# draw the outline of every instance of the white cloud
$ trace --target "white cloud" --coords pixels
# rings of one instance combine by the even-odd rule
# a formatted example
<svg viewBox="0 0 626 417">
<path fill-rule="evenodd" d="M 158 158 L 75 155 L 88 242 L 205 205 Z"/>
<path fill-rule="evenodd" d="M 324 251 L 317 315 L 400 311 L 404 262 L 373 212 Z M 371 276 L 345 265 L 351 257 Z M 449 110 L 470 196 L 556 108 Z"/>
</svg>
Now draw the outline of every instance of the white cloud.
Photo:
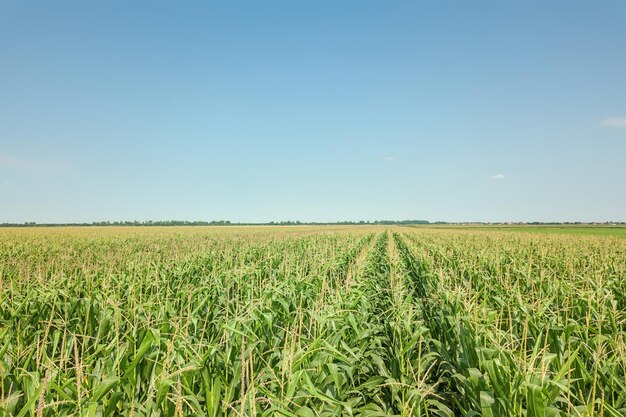
<svg viewBox="0 0 626 417">
<path fill-rule="evenodd" d="M 614 117 L 609 117 L 602 120 L 601 123 L 603 126 L 619 128 L 626 128 L 626 116 L 618 116 Z"/>
<path fill-rule="evenodd" d="M 0 151 L 0 167 L 16 168 L 24 171 L 41 173 L 42 172 L 63 172 L 68 171 L 68 167 L 64 164 L 60 163 L 54 163 L 49 161 L 35 160 L 29 160 L 13 154 Z"/>
<path fill-rule="evenodd" d="M 395 161 L 395 158 L 390 156 L 386 156 L 384 159 L 384 160 L 389 161 Z"/>
<path fill-rule="evenodd" d="M 0 166 L 11 167 L 18 167 L 26 165 L 29 165 L 24 160 L 8 153 L 0 152 Z"/>
<path fill-rule="evenodd" d="M 502 180 L 506 177 L 502 174 L 498 174 L 488 177 L 493 180 Z"/>
</svg>

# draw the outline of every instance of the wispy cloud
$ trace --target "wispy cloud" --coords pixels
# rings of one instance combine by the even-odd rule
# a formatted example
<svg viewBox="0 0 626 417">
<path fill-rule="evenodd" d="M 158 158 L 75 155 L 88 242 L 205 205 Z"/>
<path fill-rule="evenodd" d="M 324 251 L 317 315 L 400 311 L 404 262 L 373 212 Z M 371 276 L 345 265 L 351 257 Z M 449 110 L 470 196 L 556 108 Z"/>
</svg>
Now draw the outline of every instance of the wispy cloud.
<svg viewBox="0 0 626 417">
<path fill-rule="evenodd" d="M 66 164 L 48 161 L 28 159 L 21 157 L 17 155 L 5 152 L 0 152 L 0 167 L 16 168 L 25 171 L 37 173 L 48 172 L 55 172 L 68 171 L 68 168 Z"/>
<path fill-rule="evenodd" d="M 9 167 L 18 167 L 23 166 L 25 165 L 25 161 L 18 157 L 17 156 L 2 152 L 0 152 L 0 166 Z"/>
<path fill-rule="evenodd" d="M 626 128 L 626 116 L 617 116 L 613 117 L 609 117 L 602 120 L 601 123 L 604 126 L 618 128 Z"/>
<path fill-rule="evenodd" d="M 506 177 L 502 174 L 497 174 L 489 177 L 492 180 L 502 180 Z"/>
<path fill-rule="evenodd" d="M 383 159 L 386 161 L 395 161 L 395 158 L 391 156 L 387 156 Z"/>
</svg>

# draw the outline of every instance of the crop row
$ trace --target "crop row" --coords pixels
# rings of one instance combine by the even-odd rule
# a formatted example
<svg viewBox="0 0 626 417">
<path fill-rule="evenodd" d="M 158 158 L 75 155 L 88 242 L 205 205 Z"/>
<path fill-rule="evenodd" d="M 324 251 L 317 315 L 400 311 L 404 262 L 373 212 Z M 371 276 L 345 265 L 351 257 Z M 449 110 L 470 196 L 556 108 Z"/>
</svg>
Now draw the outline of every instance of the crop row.
<svg viewBox="0 0 626 417">
<path fill-rule="evenodd" d="M 532 236 L 491 232 L 369 227 L 354 229 L 149 229 L 117 231 L 4 232 L 0 238 L 0 416 L 298 416 L 520 416 L 595 415 L 620 416 L 626 414 L 626 357 L 624 307 L 626 247 L 623 241 L 600 238 Z"/>
</svg>

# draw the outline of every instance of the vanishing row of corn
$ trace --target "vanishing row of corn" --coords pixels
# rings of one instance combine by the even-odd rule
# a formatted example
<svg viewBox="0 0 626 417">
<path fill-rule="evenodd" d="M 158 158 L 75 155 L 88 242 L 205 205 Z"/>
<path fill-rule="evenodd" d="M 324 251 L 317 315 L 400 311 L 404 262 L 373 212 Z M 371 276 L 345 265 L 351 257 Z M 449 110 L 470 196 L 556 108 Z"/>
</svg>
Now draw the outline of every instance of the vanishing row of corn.
<svg viewBox="0 0 626 417">
<path fill-rule="evenodd" d="M 364 227 L 360 228 L 104 229 L 5 230 L 0 233 L 0 416 L 301 416 L 614 416 L 626 416 L 626 241 L 615 238 L 548 236 L 467 230 Z"/>
</svg>

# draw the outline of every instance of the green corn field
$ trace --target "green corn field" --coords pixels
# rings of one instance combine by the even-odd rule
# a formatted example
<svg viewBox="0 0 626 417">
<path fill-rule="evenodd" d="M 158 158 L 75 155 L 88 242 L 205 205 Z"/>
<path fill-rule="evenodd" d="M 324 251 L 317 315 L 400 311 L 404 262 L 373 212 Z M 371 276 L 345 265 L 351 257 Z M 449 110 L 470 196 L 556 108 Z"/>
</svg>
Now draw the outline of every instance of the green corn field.
<svg viewBox="0 0 626 417">
<path fill-rule="evenodd" d="M 31 228 L 0 230 L 0 416 L 147 416 L 287 416 L 292 417 L 339 416 L 613 416 L 626 416 L 626 238 L 608 235 L 536 234 L 503 230 L 395 227 L 319 227 L 125 228 Z"/>
</svg>

